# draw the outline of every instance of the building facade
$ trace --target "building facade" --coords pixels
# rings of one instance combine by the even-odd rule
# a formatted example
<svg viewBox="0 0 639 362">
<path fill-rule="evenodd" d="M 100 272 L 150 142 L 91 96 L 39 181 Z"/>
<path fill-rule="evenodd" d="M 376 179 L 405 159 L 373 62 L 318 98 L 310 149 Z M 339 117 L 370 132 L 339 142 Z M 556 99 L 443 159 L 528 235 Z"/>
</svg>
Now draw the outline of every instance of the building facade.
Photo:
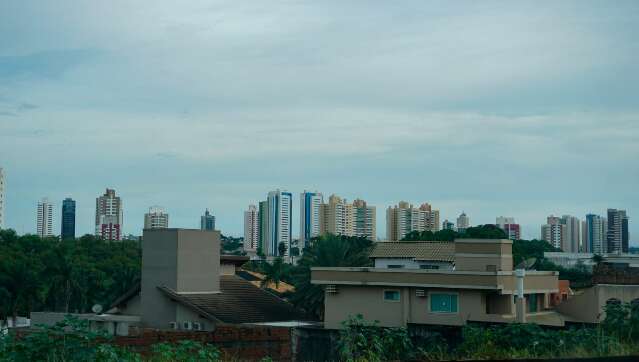
<svg viewBox="0 0 639 362">
<path fill-rule="evenodd" d="M 43 238 L 53 236 L 53 206 L 47 198 L 43 198 L 38 204 L 37 209 L 37 235 Z"/>
<path fill-rule="evenodd" d="M 123 239 L 122 238 L 123 210 L 121 197 L 116 196 L 115 190 L 107 188 L 105 194 L 96 198 L 96 216 L 95 223 L 96 227 L 95 232 L 96 236 L 101 238 L 104 240 L 114 240 L 118 241 Z"/>
<path fill-rule="evenodd" d="M 210 213 L 208 207 L 205 211 L 204 215 L 201 216 L 200 229 L 201 230 L 206 230 L 211 231 L 215 230 L 215 216 Z"/>
<path fill-rule="evenodd" d="M 442 230 L 455 230 L 455 225 L 454 223 L 449 221 L 447 219 L 442 222 Z"/>
<path fill-rule="evenodd" d="M 66 198 L 62 203 L 62 210 L 61 217 L 62 221 L 61 228 L 61 239 L 75 239 L 76 208 L 76 201 L 70 198 Z"/>
<path fill-rule="evenodd" d="M 5 218 L 5 181 L 4 172 L 3 168 L 0 168 L 0 229 L 3 229 L 5 226 L 4 222 Z"/>
<path fill-rule="evenodd" d="M 565 252 L 574 253 L 579 252 L 581 243 L 581 223 L 579 219 L 573 216 L 567 215 L 562 215 L 560 223 L 565 226 L 561 249 Z"/>
<path fill-rule="evenodd" d="M 244 249 L 246 250 L 257 251 L 259 244 L 259 211 L 255 205 L 249 205 L 248 210 L 244 211 Z"/>
<path fill-rule="evenodd" d="M 439 230 L 440 223 L 439 218 L 439 210 L 433 210 L 430 204 L 426 203 L 417 208 L 405 201 L 401 201 L 398 205 L 388 208 L 386 212 L 387 232 L 387 240 L 392 241 L 397 241 L 401 240 L 409 233 L 415 231 L 430 231 L 434 232 Z"/>
<path fill-rule="evenodd" d="M 500 216 L 496 218 L 496 226 L 504 231 L 508 239 L 513 240 L 521 240 L 521 226 L 515 222 L 515 218 L 511 217 Z"/>
<path fill-rule="evenodd" d="M 629 239 L 628 223 L 629 219 L 625 210 L 611 209 L 607 209 L 607 253 L 628 253 Z"/>
<path fill-rule="evenodd" d="M 583 237 L 582 252 L 601 255 L 606 253 L 607 245 L 607 220 L 599 215 L 591 214 L 587 214 L 585 220 L 582 224 L 582 233 Z"/>
<path fill-rule="evenodd" d="M 268 201 L 260 201 L 258 207 L 258 242 L 257 253 L 262 255 L 266 255 L 266 244 L 268 225 Z"/>
<path fill-rule="evenodd" d="M 269 192 L 267 200 L 266 231 L 264 247 L 264 254 L 271 256 L 282 256 L 287 255 L 290 250 L 292 238 L 292 194 L 288 192 L 278 190 Z M 284 255 L 280 255 L 279 248 L 279 244 L 283 244 L 286 248 Z"/>
<path fill-rule="evenodd" d="M 331 234 L 348 236 L 363 237 L 372 240 L 376 240 L 376 208 L 367 204 L 365 200 L 357 199 L 349 204 L 346 199 L 343 199 L 336 195 L 330 195 L 328 204 L 322 204 L 320 210 L 320 235 Z"/>
<path fill-rule="evenodd" d="M 563 246 L 566 230 L 566 225 L 561 223 L 561 218 L 552 215 L 547 218 L 547 223 L 541 226 L 541 240 L 544 240 L 551 244 L 553 247 L 558 248 L 563 250 L 564 244 Z"/>
<path fill-rule="evenodd" d="M 300 194 L 300 247 L 303 248 L 307 246 L 310 239 L 320 236 L 321 224 L 321 206 L 323 203 L 323 195 L 318 192 L 309 192 L 305 191 Z"/>
<path fill-rule="evenodd" d="M 457 230 L 459 233 L 463 233 L 467 230 L 466 229 L 470 227 L 470 223 L 469 218 L 463 211 L 457 219 Z"/>
<path fill-rule="evenodd" d="M 165 209 L 159 206 L 154 206 L 149 208 L 149 212 L 145 214 L 144 221 L 144 229 L 161 229 L 169 227 L 169 217 L 168 213 L 166 213 Z"/>
</svg>

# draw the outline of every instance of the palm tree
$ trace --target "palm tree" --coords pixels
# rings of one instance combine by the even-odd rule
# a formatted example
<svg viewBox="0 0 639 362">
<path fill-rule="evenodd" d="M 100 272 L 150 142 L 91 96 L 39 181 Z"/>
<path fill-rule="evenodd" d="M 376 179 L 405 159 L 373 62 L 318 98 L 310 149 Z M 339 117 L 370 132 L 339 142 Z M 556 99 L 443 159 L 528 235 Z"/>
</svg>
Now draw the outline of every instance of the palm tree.
<svg viewBox="0 0 639 362">
<path fill-rule="evenodd" d="M 312 241 L 311 246 L 305 250 L 303 255 L 293 276 L 295 287 L 295 292 L 290 300 L 296 305 L 321 319 L 323 318 L 324 291 L 322 286 L 311 284 L 311 267 L 358 267 L 370 265 L 369 250 L 372 245 L 372 241 L 364 238 L 330 235 L 326 235 Z"/>
<path fill-rule="evenodd" d="M 276 289 L 279 287 L 279 284 L 282 279 L 284 272 L 283 258 L 279 257 L 274 260 L 272 264 L 267 262 L 263 263 L 264 278 L 261 282 L 261 288 L 268 288 L 270 284 L 274 284 Z"/>
</svg>

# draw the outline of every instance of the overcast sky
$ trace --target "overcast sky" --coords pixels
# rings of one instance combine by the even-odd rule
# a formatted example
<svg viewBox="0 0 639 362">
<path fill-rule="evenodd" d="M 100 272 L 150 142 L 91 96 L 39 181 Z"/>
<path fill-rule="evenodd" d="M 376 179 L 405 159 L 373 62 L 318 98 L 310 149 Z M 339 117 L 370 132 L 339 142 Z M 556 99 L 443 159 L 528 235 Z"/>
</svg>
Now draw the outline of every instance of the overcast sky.
<svg viewBox="0 0 639 362">
<path fill-rule="evenodd" d="M 466 210 L 473 224 L 494 223 L 496 215 L 515 216 L 527 238 L 539 237 L 540 226 L 548 215 L 603 213 L 609 207 L 628 209 L 632 243 L 639 242 L 639 1 L 497 1 L 400 1 L 248 1 L 43 1 L 5 0 L 0 2 L 0 165 L 7 175 L 6 226 L 22 232 L 35 232 L 37 200 L 46 196 L 55 202 L 55 233 L 59 233 L 61 199 L 70 196 L 78 201 L 77 229 L 80 234 L 94 231 L 95 199 L 109 186 L 124 198 L 124 233 L 140 234 L 147 207 L 158 204 L 169 210 L 171 227 L 199 227 L 199 217 L 208 206 L 217 217 L 217 227 L 225 234 L 242 235 L 244 209 L 278 187 L 294 193 L 294 235 L 299 234 L 299 193 L 306 189 L 364 199 L 377 207 L 379 236 L 385 236 L 385 208 L 401 200 L 430 203 L 450 220 Z"/>
</svg>

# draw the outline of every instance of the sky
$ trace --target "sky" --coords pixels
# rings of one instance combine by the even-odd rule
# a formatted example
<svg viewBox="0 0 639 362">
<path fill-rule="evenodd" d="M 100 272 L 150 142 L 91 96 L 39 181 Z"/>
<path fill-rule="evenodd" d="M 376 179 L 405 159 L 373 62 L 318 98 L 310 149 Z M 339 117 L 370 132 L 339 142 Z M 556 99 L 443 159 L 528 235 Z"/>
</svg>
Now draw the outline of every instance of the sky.
<svg viewBox="0 0 639 362">
<path fill-rule="evenodd" d="M 628 210 L 632 245 L 639 242 L 639 1 L 401 1 L 257 1 L 50 1 L 6 0 L 0 2 L 0 166 L 6 171 L 6 226 L 23 233 L 35 233 L 37 201 L 46 196 L 55 203 L 55 233 L 59 233 L 61 200 L 70 196 L 77 201 L 77 230 L 79 234 L 94 232 L 95 200 L 109 186 L 124 199 L 124 234 L 141 234 L 144 213 L 153 205 L 163 206 L 170 213 L 170 227 L 199 228 L 199 217 L 208 207 L 217 218 L 217 226 L 224 234 L 243 235 L 243 210 L 277 188 L 294 192 L 293 234 L 299 234 L 299 192 L 310 190 L 364 200 L 377 207 L 378 236 L 385 236 L 385 208 L 404 200 L 417 205 L 426 201 L 441 211 L 441 220 L 454 220 L 464 210 L 473 224 L 495 223 L 495 216 L 514 216 L 526 238 L 537 238 L 547 215 L 605 214 L 607 207 Z"/>
</svg>

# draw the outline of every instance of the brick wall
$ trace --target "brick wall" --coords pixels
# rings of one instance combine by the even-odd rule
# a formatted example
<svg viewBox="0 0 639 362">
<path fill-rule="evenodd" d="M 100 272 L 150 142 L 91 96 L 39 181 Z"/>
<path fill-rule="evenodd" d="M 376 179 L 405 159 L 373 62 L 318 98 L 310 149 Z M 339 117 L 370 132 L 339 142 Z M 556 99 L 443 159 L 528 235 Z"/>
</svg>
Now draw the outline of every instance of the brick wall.
<svg viewBox="0 0 639 362">
<path fill-rule="evenodd" d="M 191 340 L 215 344 L 221 351 L 225 360 L 259 360 L 267 355 L 276 361 L 288 361 L 292 360 L 291 341 L 291 329 L 278 327 L 242 326 L 217 326 L 216 330 L 211 332 L 185 331 L 163 331 L 148 329 L 138 329 L 132 328 L 128 337 L 116 337 L 116 344 L 126 346 L 143 353 L 148 350 L 151 345 L 163 342 L 174 342 L 182 340 Z"/>
</svg>

